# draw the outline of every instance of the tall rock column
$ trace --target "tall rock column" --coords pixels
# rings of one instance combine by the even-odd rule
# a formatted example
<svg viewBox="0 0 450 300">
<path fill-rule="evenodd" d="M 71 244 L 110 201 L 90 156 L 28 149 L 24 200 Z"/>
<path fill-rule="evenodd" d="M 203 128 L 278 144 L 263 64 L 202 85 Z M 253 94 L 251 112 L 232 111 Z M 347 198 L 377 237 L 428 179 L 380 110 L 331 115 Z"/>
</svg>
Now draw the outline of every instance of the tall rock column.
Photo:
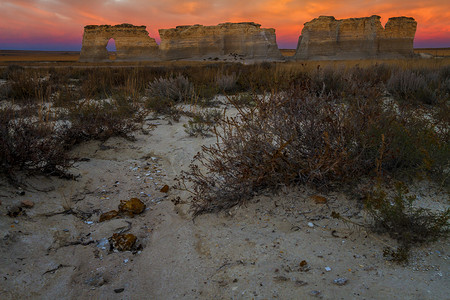
<svg viewBox="0 0 450 300">
<path fill-rule="evenodd" d="M 223 23 L 216 26 L 205 26 L 201 25 L 185 26 L 179 26 L 169 29 L 159 29 L 161 40 L 160 49 L 162 57 L 167 60 L 180 59 L 226 59 L 237 60 L 241 59 L 270 60 L 282 59 L 282 56 L 277 46 L 276 41 L 275 30 L 270 28 L 260 28 L 261 24 L 256 24 L 252 22 L 245 22 L 241 23 Z"/>
<path fill-rule="evenodd" d="M 417 24 L 413 18 L 402 17 L 390 18 L 385 28 L 381 25 L 380 16 L 375 15 L 367 18 L 354 18 L 338 20 L 331 16 L 322 16 L 304 24 L 303 30 L 298 42 L 295 58 L 300 60 L 305 59 L 354 59 L 407 57 L 413 55 L 413 42 Z"/>
</svg>

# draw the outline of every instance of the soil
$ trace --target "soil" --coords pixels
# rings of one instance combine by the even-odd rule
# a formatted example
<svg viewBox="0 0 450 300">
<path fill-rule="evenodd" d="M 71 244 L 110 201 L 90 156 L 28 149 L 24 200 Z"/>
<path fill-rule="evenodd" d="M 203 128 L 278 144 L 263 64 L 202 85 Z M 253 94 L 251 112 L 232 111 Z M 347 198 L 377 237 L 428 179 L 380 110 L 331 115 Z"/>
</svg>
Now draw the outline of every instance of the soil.
<svg viewBox="0 0 450 300">
<path fill-rule="evenodd" d="M 142 130 L 136 132 L 134 142 L 114 137 L 103 143 L 96 141 L 85 143 L 73 150 L 73 155 L 84 159 L 76 163 L 70 172 L 80 175 L 75 181 L 41 176 L 22 179 L 21 189 L 4 181 L 0 183 L 0 299 L 275 299 L 450 299 L 449 261 L 450 245 L 445 241 L 414 248 L 408 265 L 399 265 L 383 258 L 383 247 L 397 245 L 387 236 L 374 234 L 351 224 L 331 218 L 331 212 L 337 212 L 354 222 L 363 223 L 367 221 L 362 202 L 348 198 L 342 193 L 321 194 L 307 187 L 284 188 L 277 194 L 262 194 L 244 205 L 218 214 L 205 214 L 193 219 L 190 214 L 188 194 L 173 188 L 176 176 L 187 167 L 202 145 L 215 142 L 215 138 L 189 137 L 183 126 L 188 120 L 183 116 L 179 122 L 162 119 L 147 119 Z M 147 205 L 145 211 L 133 217 L 125 215 L 99 223 L 99 215 L 117 208 L 121 201 L 138 198 Z M 105 242 L 114 233 L 132 233 L 138 238 L 134 251 L 111 252 Z M 437 209 L 448 208 L 448 196 L 427 185 L 417 185 L 417 191 L 428 206 Z M 32 201 L 34 206 L 25 208 L 15 218 L 6 215 L 24 200 Z M 168 193 L 160 192 L 166 184 L 170 187 Z"/>
</svg>

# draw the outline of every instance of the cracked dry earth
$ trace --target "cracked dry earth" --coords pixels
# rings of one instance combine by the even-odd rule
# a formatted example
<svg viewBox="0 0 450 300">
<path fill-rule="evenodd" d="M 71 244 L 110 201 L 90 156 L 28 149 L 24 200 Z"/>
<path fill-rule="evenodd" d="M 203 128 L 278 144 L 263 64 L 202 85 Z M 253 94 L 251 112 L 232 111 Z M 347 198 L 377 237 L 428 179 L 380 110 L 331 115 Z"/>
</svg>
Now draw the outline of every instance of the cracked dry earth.
<svg viewBox="0 0 450 300">
<path fill-rule="evenodd" d="M 36 177 L 24 179 L 22 191 L 2 181 L 0 195 L 0 299 L 295 299 L 450 299 L 448 242 L 442 241 L 414 249 L 409 266 L 400 266 L 385 260 L 382 255 L 384 245 L 395 245 L 394 241 L 385 236 L 375 235 L 331 218 L 331 212 L 335 211 L 356 222 L 364 221 L 362 205 L 338 193 L 325 195 L 326 201 L 314 201 L 314 191 L 301 187 L 282 190 L 278 195 L 264 194 L 243 206 L 218 214 L 201 215 L 193 221 L 188 212 L 187 195 L 171 188 L 167 194 L 159 191 L 165 184 L 172 186 L 181 169 L 185 169 L 202 144 L 214 143 L 214 138 L 192 138 L 185 133 L 183 125 L 188 119 L 182 118 L 180 122 L 172 124 L 166 120 L 147 120 L 144 128 L 157 126 L 148 133 L 137 132 L 135 142 L 113 137 L 104 143 L 90 142 L 82 145 L 73 151 L 76 156 L 86 158 L 75 165 L 72 173 L 82 175 L 75 181 L 44 177 Z M 133 197 L 141 199 L 148 207 L 143 213 L 133 217 L 125 216 L 99 223 L 100 214 L 117 208 L 119 202 Z M 137 236 L 141 250 L 120 252 L 111 252 L 101 247 L 101 241 L 118 232 L 132 233 Z M 445 195 L 436 195 L 433 190 L 422 188 L 423 197 L 432 197 L 434 206 L 443 208 L 448 204 Z M 6 216 L 8 209 L 28 199 L 35 204 L 16 217 Z M 184 204 L 174 204 L 172 200 L 179 196 Z"/>
</svg>

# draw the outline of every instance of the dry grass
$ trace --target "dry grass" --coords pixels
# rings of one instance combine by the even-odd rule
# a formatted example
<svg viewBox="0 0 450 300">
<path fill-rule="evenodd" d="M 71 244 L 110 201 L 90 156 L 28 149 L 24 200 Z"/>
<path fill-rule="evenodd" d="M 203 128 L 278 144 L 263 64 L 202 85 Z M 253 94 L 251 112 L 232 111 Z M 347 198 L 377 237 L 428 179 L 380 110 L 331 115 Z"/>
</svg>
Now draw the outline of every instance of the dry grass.
<svg viewBox="0 0 450 300">
<path fill-rule="evenodd" d="M 423 53 L 430 54 L 434 56 L 441 57 L 449 57 L 450 55 L 450 48 L 417 48 L 413 50 L 416 54 Z"/>
</svg>

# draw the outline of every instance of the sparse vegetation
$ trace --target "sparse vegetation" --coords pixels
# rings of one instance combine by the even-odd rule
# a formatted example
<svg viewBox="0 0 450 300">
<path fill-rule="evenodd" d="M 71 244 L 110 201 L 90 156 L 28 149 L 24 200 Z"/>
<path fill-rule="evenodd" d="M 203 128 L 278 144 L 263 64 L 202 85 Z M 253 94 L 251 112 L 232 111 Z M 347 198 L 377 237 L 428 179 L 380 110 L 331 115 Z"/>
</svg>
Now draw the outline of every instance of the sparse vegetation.
<svg viewBox="0 0 450 300">
<path fill-rule="evenodd" d="M 366 206 L 374 221 L 373 228 L 375 232 L 386 232 L 400 243 L 398 249 L 385 248 L 384 252 L 384 256 L 401 263 L 408 261 L 409 251 L 413 245 L 418 244 L 428 243 L 443 237 L 448 238 L 449 229 L 450 209 L 445 210 L 441 212 L 432 212 L 431 210 L 413 206 L 417 196 L 408 193 L 409 192 L 404 183 L 400 182 L 395 184 L 394 195 L 388 196 L 385 190 L 379 186 L 373 191 L 369 195 L 366 201 Z"/>
<path fill-rule="evenodd" d="M 212 136 L 213 129 L 216 124 L 222 116 L 221 112 L 218 110 L 212 109 L 214 110 L 208 110 L 194 114 L 185 126 L 185 131 L 191 136 L 196 136 L 208 137 Z"/>
<path fill-rule="evenodd" d="M 216 136 L 218 142 L 202 149 L 188 171 L 182 174 L 180 185 L 193 193 L 192 208 L 194 215 L 229 208 L 243 203 L 262 190 L 277 191 L 282 185 L 309 184 L 322 191 L 353 185 L 356 178 L 410 181 L 416 178 L 435 180 L 444 189 L 448 189 L 450 146 L 449 126 L 450 70 L 444 61 L 347 62 L 267 63 L 247 65 L 229 63 L 163 64 L 110 68 L 100 65 L 94 68 L 25 68 L 13 65 L 0 73 L 3 80 L 0 84 L 0 149 L 1 173 L 11 178 L 20 170 L 69 177 L 68 171 L 74 160 L 67 153 L 73 145 L 91 139 L 105 140 L 112 136 L 121 136 L 132 139 L 132 133 L 148 112 L 166 115 L 177 122 L 181 115 L 180 104 L 199 105 L 203 108 L 217 105 L 216 94 L 225 94 L 228 101 L 240 113 L 235 117 L 223 117 L 216 109 L 190 115 L 191 119 L 184 127 L 189 136 Z M 379 190 L 369 195 L 367 205 L 377 229 L 386 230 L 401 242 L 399 251 L 387 250 L 385 254 L 401 259 L 413 243 L 427 242 L 448 233 L 448 211 L 438 215 L 413 207 L 404 189 L 391 198 L 386 191 Z M 422 239 L 407 232 L 408 227 L 431 238 Z"/>
</svg>

